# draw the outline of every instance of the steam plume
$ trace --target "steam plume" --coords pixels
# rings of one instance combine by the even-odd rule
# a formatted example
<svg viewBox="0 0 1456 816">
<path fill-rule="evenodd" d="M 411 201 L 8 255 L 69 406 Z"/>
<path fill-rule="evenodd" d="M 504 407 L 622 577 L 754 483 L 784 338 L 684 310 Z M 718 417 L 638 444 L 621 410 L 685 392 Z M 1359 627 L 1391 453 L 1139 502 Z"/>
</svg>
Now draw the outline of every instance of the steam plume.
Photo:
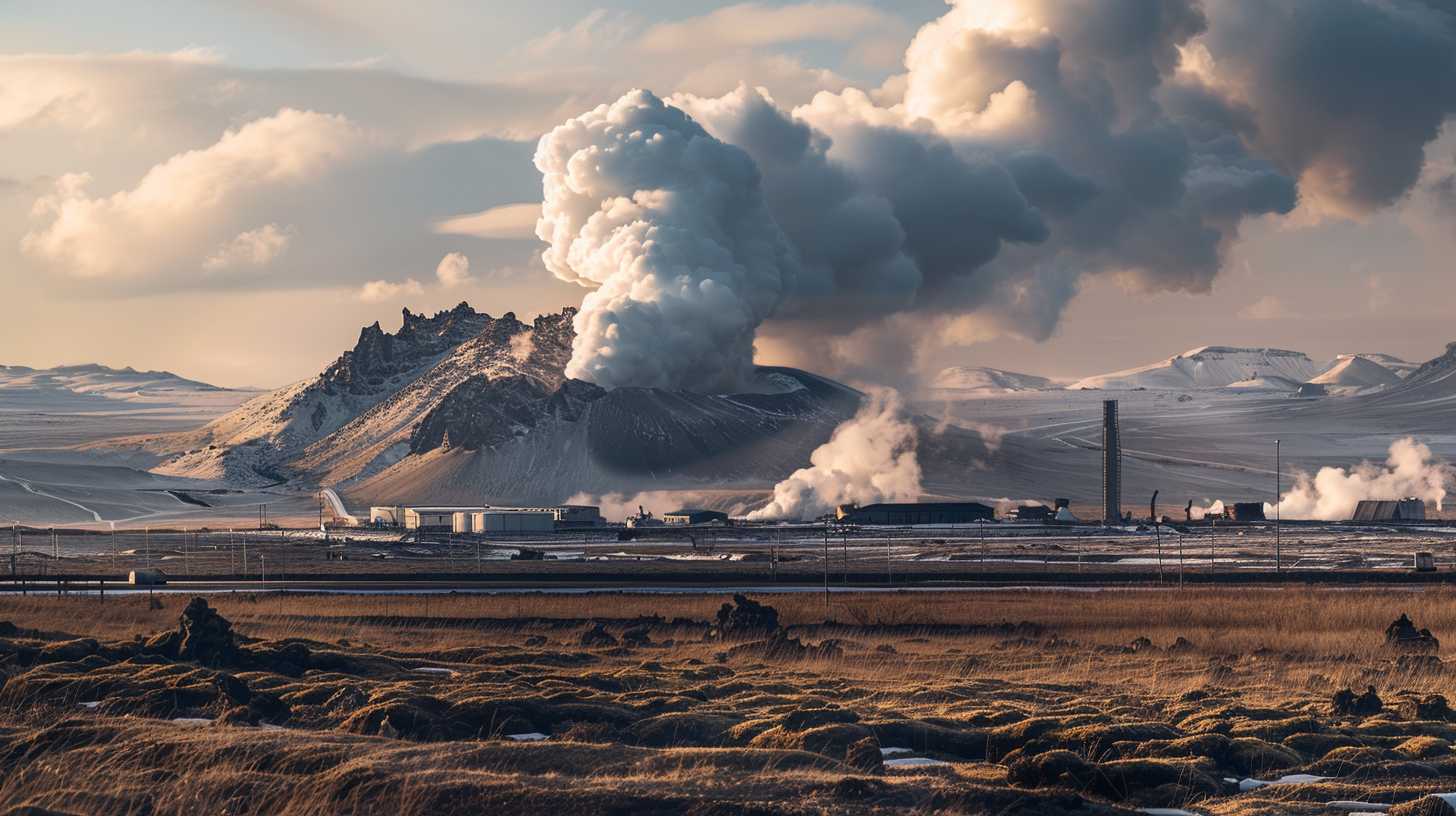
<svg viewBox="0 0 1456 816">
<path fill-rule="evenodd" d="M 1341 520 L 1350 518 L 1360 500 L 1418 497 L 1441 508 L 1446 494 L 1447 466 L 1435 459 L 1429 447 L 1407 436 L 1392 443 L 1384 466 L 1366 461 L 1352 468 L 1323 467 L 1312 479 L 1307 473 L 1300 474 L 1293 489 L 1284 496 L 1279 506 L 1281 517 L 1294 519 Z M 1273 514 L 1273 505 L 1266 505 L 1266 512 Z"/>
<path fill-rule="evenodd" d="M 889 389 L 871 389 L 857 414 L 837 427 L 829 440 L 812 452 L 810 467 L 800 469 L 776 485 L 771 503 L 748 514 L 750 520 L 790 520 L 816 517 L 843 503 L 870 503 L 878 501 L 914 501 L 921 494 L 921 472 L 916 455 L 917 432 L 907 416 L 899 393 Z"/>
<path fill-rule="evenodd" d="M 637 386 L 716 391 L 740 390 L 752 377 L 754 333 L 761 322 L 773 312 L 798 269 L 787 240 L 764 206 L 757 167 L 744 151 L 713 138 L 682 111 L 639 89 L 571 120 L 541 138 L 534 161 L 544 176 L 545 199 L 536 234 L 549 244 L 542 260 L 557 277 L 591 287 L 574 321 L 576 333 L 566 374 L 608 387 Z"/>
</svg>

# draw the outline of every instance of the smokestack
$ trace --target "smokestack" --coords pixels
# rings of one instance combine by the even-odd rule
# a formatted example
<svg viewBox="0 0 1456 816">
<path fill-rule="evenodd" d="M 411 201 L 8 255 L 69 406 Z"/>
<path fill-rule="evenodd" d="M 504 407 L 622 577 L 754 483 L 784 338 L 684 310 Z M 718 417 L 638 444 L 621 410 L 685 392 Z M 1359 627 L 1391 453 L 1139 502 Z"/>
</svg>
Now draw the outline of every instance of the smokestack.
<svg viewBox="0 0 1456 816">
<path fill-rule="evenodd" d="M 1122 521 L 1121 502 L 1121 455 L 1117 400 L 1106 400 L 1103 404 L 1103 503 L 1104 507 L 1103 518 L 1104 524 L 1118 524 Z"/>
</svg>

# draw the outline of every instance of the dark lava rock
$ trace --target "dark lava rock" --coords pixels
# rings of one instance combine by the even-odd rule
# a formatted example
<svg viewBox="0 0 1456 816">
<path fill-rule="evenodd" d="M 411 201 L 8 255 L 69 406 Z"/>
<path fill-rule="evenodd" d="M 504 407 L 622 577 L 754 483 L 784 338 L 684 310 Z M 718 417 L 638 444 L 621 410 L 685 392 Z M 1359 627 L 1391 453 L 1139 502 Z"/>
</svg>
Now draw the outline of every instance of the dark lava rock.
<svg viewBox="0 0 1456 816">
<path fill-rule="evenodd" d="M 596 624 L 580 636 L 580 645 L 587 647 L 612 647 L 618 645 L 618 640 L 604 629 L 603 624 Z"/>
<path fill-rule="evenodd" d="M 1400 617 L 1387 626 L 1385 630 L 1385 641 L 1387 646 L 1404 650 L 1417 651 L 1429 651 L 1433 652 L 1439 650 L 1439 640 L 1427 629 L 1417 629 L 1414 624 L 1406 614 L 1402 613 Z"/>
<path fill-rule="evenodd" d="M 1435 694 L 1403 700 L 1398 708 L 1402 717 L 1413 720 L 1426 720 L 1449 721 L 1453 718 L 1453 713 L 1445 696 Z"/>
<path fill-rule="evenodd" d="M 719 637 L 726 639 L 731 637 L 760 636 L 777 631 L 779 627 L 779 619 L 777 610 L 770 606 L 756 602 L 740 594 L 734 594 L 732 604 L 724 603 L 717 613 L 717 628 Z"/>
<path fill-rule="evenodd" d="M 1368 686 L 1366 691 L 1358 696 L 1351 690 L 1347 688 L 1337 692 L 1333 695 L 1331 702 L 1331 713 L 1342 715 L 1355 715 L 1364 716 L 1379 713 L 1383 708 L 1383 704 L 1373 686 Z"/>
<path fill-rule="evenodd" d="M 233 704 L 239 706 L 247 705 L 252 697 L 252 692 L 244 681 L 230 674 L 220 673 L 214 677 L 214 683 L 218 688 L 228 699 Z"/>
<path fill-rule="evenodd" d="M 644 626 L 637 626 L 628 629 L 622 634 L 621 639 L 622 643 L 631 647 L 641 647 L 650 646 L 652 642 L 649 633 L 648 627 Z"/>
<path fill-rule="evenodd" d="M 215 666 L 224 666 L 236 663 L 238 651 L 230 623 L 209 606 L 205 598 L 195 597 L 188 603 L 181 616 L 177 644 L 177 657 L 186 660 L 194 660 L 204 665 Z"/>
<path fill-rule="evenodd" d="M 878 742 L 872 738 L 866 738 L 857 741 L 848 747 L 845 757 L 845 764 L 859 771 L 869 773 L 880 773 L 883 769 L 883 757 Z"/>
<path fill-rule="evenodd" d="M 546 645 L 547 639 L 543 636 L 537 635 L 533 635 L 526 638 L 523 644 L 528 647 L 538 647 Z"/>
</svg>

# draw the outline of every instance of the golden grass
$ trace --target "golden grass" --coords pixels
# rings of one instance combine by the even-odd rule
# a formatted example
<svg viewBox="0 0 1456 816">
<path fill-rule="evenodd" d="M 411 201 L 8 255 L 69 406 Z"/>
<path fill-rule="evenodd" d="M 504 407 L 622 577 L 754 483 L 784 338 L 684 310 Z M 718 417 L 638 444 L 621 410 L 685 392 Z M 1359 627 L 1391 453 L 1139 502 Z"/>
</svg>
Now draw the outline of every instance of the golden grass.
<svg viewBox="0 0 1456 816">
<path fill-rule="evenodd" d="M 433 813 L 475 810 L 546 813 L 794 813 L 889 812 L 1126 813 L 1129 805 L 1192 806 L 1200 813 L 1320 813 L 1329 799 L 1412 800 L 1456 773 L 1456 724 L 1415 719 L 1395 709 L 1409 696 L 1456 695 L 1449 671 L 1391 653 L 1381 631 L 1401 611 L 1440 634 L 1456 631 L 1456 593 L 1448 590 L 1216 589 L 1185 590 L 918 592 L 838 594 L 805 593 L 755 596 L 777 608 L 791 635 L 810 643 L 838 639 L 840 650 L 795 661 L 703 638 L 724 596 L 712 594 L 320 595 L 216 595 L 209 599 L 237 632 L 261 640 L 245 648 L 257 658 L 230 669 L 257 693 L 272 694 L 292 707 L 284 731 L 221 725 L 191 729 L 164 721 L 172 716 L 225 716 L 208 667 L 130 659 L 136 639 L 174 628 L 187 598 L 179 595 L 86 597 L 12 596 L 0 599 L 0 618 L 27 631 L 0 645 L 0 807 L 27 803 L 77 813 Z M 845 764 L 859 738 L 952 764 L 871 775 Z M 1302 771 L 1341 778 L 1331 782 L 1237 794 L 1222 787 L 1222 777 Z M 1376 685 L 1389 708 L 1373 718 L 1333 717 L 1326 702 L 1337 688 Z M 619 638 L 644 619 L 652 643 L 630 648 L 581 646 L 579 635 L 598 621 Z M 273 661 L 294 638 L 308 641 L 313 667 L 301 676 L 280 675 Z M 36 658 L 34 651 L 75 636 L 101 640 L 86 660 Z M 1368 750 L 1361 766 L 1338 763 L 1328 748 L 1351 741 Z M 550 734 L 547 742 L 516 744 L 501 736 L 530 729 Z M 1034 765 L 1070 748 L 1073 765 Z M 1125 650 L 1139 636 L 1151 639 L 1154 649 Z M 1180 636 L 1193 645 L 1183 652 L 1166 650 Z"/>
</svg>

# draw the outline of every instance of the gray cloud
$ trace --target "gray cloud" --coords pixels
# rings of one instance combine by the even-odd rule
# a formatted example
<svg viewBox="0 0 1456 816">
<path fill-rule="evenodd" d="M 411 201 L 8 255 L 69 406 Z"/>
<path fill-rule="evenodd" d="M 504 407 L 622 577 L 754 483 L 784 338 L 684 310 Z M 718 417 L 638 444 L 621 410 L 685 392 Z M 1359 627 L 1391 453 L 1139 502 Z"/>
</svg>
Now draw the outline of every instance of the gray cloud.
<svg viewBox="0 0 1456 816">
<path fill-rule="evenodd" d="M 1210 5 L 1210 29 L 1201 41 L 1213 58 L 1215 81 L 1225 93 L 1248 107 L 1258 128 L 1253 140 L 1262 153 L 1288 172 L 1301 175 L 1304 194 L 1316 196 L 1338 212 L 1366 212 L 1394 202 L 1414 186 L 1423 164 L 1423 146 L 1436 137 L 1443 121 L 1456 110 L 1456 8 L 1449 3 L 1412 0 L 1296 0 L 1274 3 L 1263 0 L 1214 0 Z"/>
</svg>

